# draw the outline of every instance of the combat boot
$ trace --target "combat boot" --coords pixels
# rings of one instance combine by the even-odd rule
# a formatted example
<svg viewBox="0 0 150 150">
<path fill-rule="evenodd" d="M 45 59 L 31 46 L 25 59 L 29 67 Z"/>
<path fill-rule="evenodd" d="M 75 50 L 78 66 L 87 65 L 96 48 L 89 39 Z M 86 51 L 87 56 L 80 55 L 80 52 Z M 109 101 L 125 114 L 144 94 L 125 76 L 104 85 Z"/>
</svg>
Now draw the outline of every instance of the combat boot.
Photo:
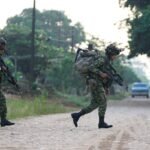
<svg viewBox="0 0 150 150">
<path fill-rule="evenodd" d="M 1 127 L 8 126 L 16 124 L 9 121 L 6 119 L 1 119 Z"/>
<path fill-rule="evenodd" d="M 99 121 L 98 128 L 109 128 L 114 127 L 112 125 L 108 125 L 108 124 L 104 122 L 104 116 L 100 116 L 102 117 L 99 117 Z"/>
<path fill-rule="evenodd" d="M 86 113 L 82 110 L 80 112 L 76 113 L 72 113 L 71 116 L 73 120 L 73 124 L 74 122 L 75 127 L 78 127 L 78 124 L 77 123 L 80 117 Z"/>
</svg>

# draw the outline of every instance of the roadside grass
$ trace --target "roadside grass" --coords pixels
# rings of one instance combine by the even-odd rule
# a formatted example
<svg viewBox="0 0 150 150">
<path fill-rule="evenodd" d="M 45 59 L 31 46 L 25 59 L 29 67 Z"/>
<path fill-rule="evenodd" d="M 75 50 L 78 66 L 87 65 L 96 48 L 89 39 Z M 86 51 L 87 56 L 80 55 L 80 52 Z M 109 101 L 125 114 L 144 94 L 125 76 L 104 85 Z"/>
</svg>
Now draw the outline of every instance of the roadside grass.
<svg viewBox="0 0 150 150">
<path fill-rule="evenodd" d="M 59 104 L 54 102 L 49 102 L 47 98 L 44 96 L 40 96 L 33 99 L 34 100 L 20 99 L 7 99 L 8 119 L 9 118 L 13 119 L 26 117 L 31 116 L 45 115 L 47 114 L 64 113 L 70 111 L 70 108 L 63 106 L 63 104 Z"/>
<path fill-rule="evenodd" d="M 69 103 L 73 103 L 74 105 L 78 107 L 85 106 L 88 104 L 90 99 L 89 96 L 83 96 L 73 95 L 62 93 L 58 91 L 55 91 L 56 95 L 62 98 L 63 98 L 64 101 Z"/>
<path fill-rule="evenodd" d="M 90 98 L 88 94 L 88 96 L 84 96 L 70 95 L 59 92 L 56 92 L 56 98 L 57 96 L 56 100 L 55 97 L 53 100 L 53 98 L 49 100 L 45 94 L 43 94 L 34 98 L 29 99 L 25 98 L 7 98 L 7 104 L 8 114 L 8 118 L 12 119 L 28 117 L 29 116 L 35 116 L 51 114 L 59 113 L 63 113 L 77 110 L 78 108 L 87 106 L 89 103 Z M 108 100 L 121 100 L 128 96 L 128 94 L 126 93 L 119 93 L 117 94 L 112 96 L 108 96 Z M 57 97 L 59 99 L 57 100 L 56 101 Z"/>
<path fill-rule="evenodd" d="M 128 94 L 130 93 L 125 92 L 119 92 L 121 93 L 116 93 L 118 94 L 108 96 L 108 99 L 111 100 L 119 100 L 117 101 L 122 100 L 130 95 Z"/>
<path fill-rule="evenodd" d="M 57 91 L 56 94 L 58 96 L 63 97 L 63 98 L 65 101 L 74 103 L 76 106 L 84 106 L 88 105 L 90 100 L 90 96 L 89 95 L 85 96 L 70 95 L 62 93 Z M 111 95 L 107 96 L 107 99 L 110 100 L 122 100 L 130 95 L 126 92 L 121 92 L 114 95 Z"/>
</svg>

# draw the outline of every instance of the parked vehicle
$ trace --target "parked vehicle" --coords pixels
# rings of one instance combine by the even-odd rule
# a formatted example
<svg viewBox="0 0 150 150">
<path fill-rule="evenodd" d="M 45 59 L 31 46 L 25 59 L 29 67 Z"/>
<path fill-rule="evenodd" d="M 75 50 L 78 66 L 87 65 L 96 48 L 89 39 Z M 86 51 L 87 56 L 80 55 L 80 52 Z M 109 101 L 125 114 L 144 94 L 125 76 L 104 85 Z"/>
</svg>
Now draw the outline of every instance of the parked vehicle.
<svg viewBox="0 0 150 150">
<path fill-rule="evenodd" d="M 145 97 L 149 98 L 149 90 L 150 92 L 149 88 L 150 89 L 148 84 L 140 82 L 136 83 L 134 83 L 131 88 L 131 95 L 132 97 L 139 96 L 147 96 Z"/>
</svg>

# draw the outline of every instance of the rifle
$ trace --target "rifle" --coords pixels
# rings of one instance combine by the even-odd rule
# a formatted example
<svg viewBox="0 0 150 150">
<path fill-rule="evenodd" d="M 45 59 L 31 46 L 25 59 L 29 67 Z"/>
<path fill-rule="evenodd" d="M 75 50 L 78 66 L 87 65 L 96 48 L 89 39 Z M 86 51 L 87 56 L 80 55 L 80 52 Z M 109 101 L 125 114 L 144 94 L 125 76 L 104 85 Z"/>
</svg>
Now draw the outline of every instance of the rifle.
<svg viewBox="0 0 150 150">
<path fill-rule="evenodd" d="M 18 91 L 20 89 L 16 81 L 9 70 L 9 69 L 6 65 L 2 58 L 0 56 L 0 69 L 3 73 L 4 75 L 11 84 L 15 86 Z"/>
<path fill-rule="evenodd" d="M 123 86 L 123 79 L 117 72 L 111 64 L 109 64 L 108 67 L 109 69 L 102 70 L 104 71 L 104 72 L 108 74 L 108 79 L 104 80 L 103 83 L 104 87 L 108 88 L 112 85 L 113 81 L 117 83 L 118 85 Z"/>
</svg>

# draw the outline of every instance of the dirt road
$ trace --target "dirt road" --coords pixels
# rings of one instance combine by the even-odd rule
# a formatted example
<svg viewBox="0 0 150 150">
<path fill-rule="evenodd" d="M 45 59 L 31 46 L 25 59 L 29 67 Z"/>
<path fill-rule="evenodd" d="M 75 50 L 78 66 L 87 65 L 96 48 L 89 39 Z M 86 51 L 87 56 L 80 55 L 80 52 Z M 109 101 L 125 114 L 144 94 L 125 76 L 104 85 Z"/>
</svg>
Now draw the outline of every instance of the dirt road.
<svg viewBox="0 0 150 150">
<path fill-rule="evenodd" d="M 135 99 L 130 98 L 120 102 L 109 102 L 106 117 L 106 122 L 111 123 L 115 126 L 110 129 L 98 129 L 97 127 L 98 121 L 97 110 L 89 114 L 82 117 L 79 122 L 79 126 L 77 129 L 73 126 L 70 114 L 63 114 L 49 115 L 37 117 L 33 117 L 19 120 L 15 120 L 16 124 L 15 126 L 0 128 L 0 150 L 150 150 L 150 99 L 141 98 Z"/>
</svg>

